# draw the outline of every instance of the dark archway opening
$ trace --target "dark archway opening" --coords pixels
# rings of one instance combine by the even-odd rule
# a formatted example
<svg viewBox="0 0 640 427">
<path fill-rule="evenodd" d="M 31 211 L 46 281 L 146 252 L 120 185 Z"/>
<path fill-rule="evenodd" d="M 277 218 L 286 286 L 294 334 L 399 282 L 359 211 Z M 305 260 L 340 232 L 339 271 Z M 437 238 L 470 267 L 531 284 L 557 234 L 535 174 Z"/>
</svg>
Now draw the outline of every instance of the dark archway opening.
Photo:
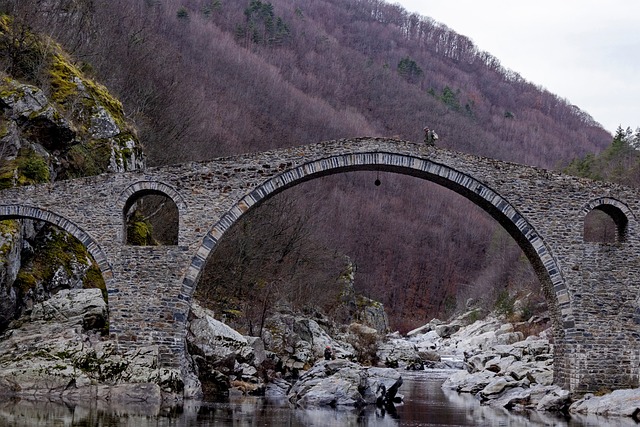
<svg viewBox="0 0 640 427">
<path fill-rule="evenodd" d="M 343 173 L 313 180 L 290 188 L 244 215 L 224 236 L 211 256 L 196 292 L 197 299 L 207 292 L 207 286 L 219 287 L 226 281 L 231 290 L 248 277 L 242 259 L 254 261 L 258 258 L 249 255 L 246 244 L 234 241 L 239 234 L 247 233 L 274 203 L 284 196 L 290 205 L 284 210 L 295 217 L 309 217 L 313 220 L 312 235 L 315 248 L 330 248 L 338 262 L 333 270 L 348 271 L 345 261 L 346 256 L 356 268 L 355 287 L 363 296 L 383 302 L 392 319 L 391 327 L 405 332 L 436 317 L 444 318 L 464 308 L 471 299 L 491 309 L 500 298 L 505 312 L 511 312 L 518 294 L 536 295 L 521 313 L 525 316 L 547 305 L 538 278 L 545 273 L 535 272 L 519 245 L 511 236 L 518 233 L 514 225 L 500 224 L 480 207 L 475 194 L 461 196 L 438 184 L 400 174 L 386 173 L 380 176 L 377 170 L 373 172 Z M 215 312 L 220 315 L 243 317 L 242 305 L 227 304 L 236 297 L 236 290 L 216 298 Z M 278 266 L 278 261 L 269 260 L 256 270 L 258 277 Z M 308 283 L 307 301 L 315 302 L 312 291 L 316 283 Z M 211 279 L 208 271 L 219 262 L 218 273 Z M 245 322 L 245 334 L 250 330 L 259 320 Z M 254 292 L 252 303 L 260 300 Z M 274 239 L 264 238 L 269 246 Z M 260 280 L 253 280 L 256 289 Z M 381 185 L 374 185 L 379 177 Z M 240 264 L 230 263 L 235 258 Z"/>
<path fill-rule="evenodd" d="M 612 205 L 602 204 L 591 210 L 586 216 L 584 222 L 584 233 L 583 237 L 585 242 L 596 243 L 606 243 L 611 244 L 624 242 L 626 238 L 628 220 L 625 214 L 619 208 Z"/>
<path fill-rule="evenodd" d="M 177 245 L 179 232 L 179 212 L 176 203 L 167 195 L 159 191 L 149 190 L 139 192 L 131 196 L 125 205 L 123 213 L 125 226 L 125 244 L 136 246 Z"/>
<path fill-rule="evenodd" d="M 352 168 L 326 170 L 320 175 L 310 175 L 272 188 L 270 181 L 249 196 L 255 203 L 240 202 L 239 206 L 253 206 L 238 219 L 235 207 L 215 225 L 209 238 L 217 243 L 204 265 L 193 299 L 211 310 L 208 315 L 218 318 L 246 335 L 261 335 L 266 348 L 278 355 L 284 375 L 295 375 L 297 361 L 306 350 L 318 355 L 318 349 L 304 337 L 309 335 L 311 320 L 336 336 L 348 331 L 358 361 L 377 364 L 376 340 L 362 339 L 361 328 L 352 336 L 352 326 L 360 324 L 355 311 L 346 310 L 348 326 L 335 326 L 336 314 L 327 312 L 320 302 L 332 300 L 344 305 L 344 282 L 352 285 L 354 298 L 346 301 L 357 307 L 383 305 L 392 319 L 392 330 L 403 332 L 424 325 L 437 316 L 447 317 L 464 313 L 465 322 L 482 318 L 489 310 L 498 310 L 511 322 L 525 327 L 514 332 L 521 337 L 555 326 L 544 335 L 561 340 L 563 335 L 552 283 L 560 285 L 552 259 L 547 259 L 548 250 L 529 224 L 504 200 L 480 183 L 455 171 L 433 173 L 397 166 L 404 160 L 390 159 L 394 166 L 385 166 L 386 175 L 379 177 L 379 165 L 362 164 Z M 277 272 L 270 280 L 265 273 L 277 270 L 283 257 L 268 258 L 250 274 L 244 268 L 257 257 L 273 250 L 276 233 L 261 239 L 266 244 L 256 251 L 237 237 L 255 239 L 257 230 L 270 227 L 274 221 L 266 220 L 267 225 L 255 225 L 269 216 L 268 212 L 284 200 L 294 201 L 278 209 L 285 213 L 284 227 L 298 223 L 296 217 L 313 218 L 313 247 L 330 249 L 339 261 L 330 280 L 320 285 L 312 280 L 301 281 L 303 307 L 314 319 L 300 319 L 286 275 Z M 196 334 L 189 328 L 187 335 L 189 350 L 203 371 L 213 370 L 212 362 L 191 338 Z M 534 330 L 526 320 L 539 311 L 542 322 Z M 293 256 L 292 266 L 304 265 L 304 256 Z M 204 311 L 197 309 L 190 320 L 199 322 Z M 200 260 L 192 266 L 203 266 Z M 213 232 L 222 239 L 213 239 Z M 236 262 L 224 263 L 235 258 Z"/>
</svg>

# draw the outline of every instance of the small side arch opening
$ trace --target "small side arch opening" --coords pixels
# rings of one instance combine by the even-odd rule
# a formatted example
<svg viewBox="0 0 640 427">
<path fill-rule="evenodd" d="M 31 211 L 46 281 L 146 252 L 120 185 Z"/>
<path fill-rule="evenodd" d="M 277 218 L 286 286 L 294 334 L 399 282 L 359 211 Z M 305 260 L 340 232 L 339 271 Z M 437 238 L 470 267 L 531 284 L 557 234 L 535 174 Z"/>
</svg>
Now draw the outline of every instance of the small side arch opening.
<svg viewBox="0 0 640 427">
<path fill-rule="evenodd" d="M 179 229 L 179 210 L 173 199 L 163 192 L 156 190 L 142 190 L 130 196 L 123 208 L 125 244 L 135 246 L 177 245 Z"/>
<path fill-rule="evenodd" d="M 593 243 L 615 244 L 624 242 L 626 239 L 628 224 L 628 219 L 626 214 L 618 207 L 611 204 L 600 204 L 592 208 L 585 216 L 583 238 L 584 242 Z"/>
</svg>

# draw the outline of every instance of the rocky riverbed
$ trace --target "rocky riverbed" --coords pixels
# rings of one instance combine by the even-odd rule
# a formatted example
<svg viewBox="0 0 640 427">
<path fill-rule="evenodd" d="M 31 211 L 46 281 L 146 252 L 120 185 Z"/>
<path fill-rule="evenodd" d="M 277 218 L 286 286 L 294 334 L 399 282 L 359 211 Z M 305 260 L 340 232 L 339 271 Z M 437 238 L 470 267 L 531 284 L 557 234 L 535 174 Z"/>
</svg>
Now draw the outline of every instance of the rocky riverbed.
<svg viewBox="0 0 640 427">
<path fill-rule="evenodd" d="M 106 320 L 107 308 L 99 290 L 95 289 L 62 290 L 48 300 L 34 305 L 32 310 L 14 322 L 0 338 L 0 388 L 4 394 L 31 399 L 45 398 L 67 402 L 77 402 L 89 398 L 115 405 L 156 406 L 174 404 L 183 398 L 218 397 L 233 393 L 254 394 L 283 399 L 298 407 L 351 407 L 400 401 L 399 388 L 402 383 L 402 372 L 436 369 L 451 373 L 442 386 L 460 393 L 471 393 L 483 404 L 515 411 L 552 411 L 638 418 L 640 411 L 640 390 L 620 390 L 600 396 L 588 395 L 574 401 L 568 392 L 553 385 L 553 344 L 549 341 L 550 331 L 545 328 L 538 334 L 525 337 L 522 331 L 539 329 L 544 318 L 534 318 L 524 323 L 512 324 L 492 314 L 473 322 L 468 314 L 446 323 L 435 320 L 403 336 L 397 333 L 385 334 L 361 324 L 337 327 L 324 318 L 312 319 L 290 313 L 281 313 L 269 318 L 264 338 L 246 337 L 214 318 L 211 312 L 194 304 L 188 332 L 189 368 L 187 373 L 160 368 L 157 348 L 152 346 L 123 354 L 118 353 L 115 344 L 101 334 Z M 329 360 L 324 357 L 326 348 L 331 350 Z"/>
</svg>

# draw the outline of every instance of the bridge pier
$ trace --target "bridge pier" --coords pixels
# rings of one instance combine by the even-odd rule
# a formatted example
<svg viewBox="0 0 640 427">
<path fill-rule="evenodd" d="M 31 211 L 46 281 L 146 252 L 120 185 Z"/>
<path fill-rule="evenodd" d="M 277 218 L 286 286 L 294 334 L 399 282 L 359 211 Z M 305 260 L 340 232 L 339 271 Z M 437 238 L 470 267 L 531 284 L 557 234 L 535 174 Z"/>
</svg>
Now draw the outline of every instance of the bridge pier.
<svg viewBox="0 0 640 427">
<path fill-rule="evenodd" d="M 625 249 L 623 244 L 612 244 L 608 245 L 581 242 L 581 251 L 575 251 L 573 256 L 567 253 L 565 275 L 568 288 L 570 292 L 574 323 L 565 325 L 565 340 L 558 344 L 565 353 L 566 388 L 577 393 L 593 392 L 640 387 L 640 288 L 636 279 L 639 275 L 637 261 Z"/>
<path fill-rule="evenodd" d="M 153 345 L 158 345 L 160 362 L 163 368 L 183 369 L 185 350 L 185 326 L 190 303 L 180 298 L 183 277 L 181 273 L 186 270 L 193 256 L 188 248 L 177 246 L 126 246 L 121 248 L 120 258 L 122 263 L 113 265 L 114 279 L 108 285 L 108 293 L 110 316 L 110 336 L 118 345 L 121 352 Z"/>
</svg>

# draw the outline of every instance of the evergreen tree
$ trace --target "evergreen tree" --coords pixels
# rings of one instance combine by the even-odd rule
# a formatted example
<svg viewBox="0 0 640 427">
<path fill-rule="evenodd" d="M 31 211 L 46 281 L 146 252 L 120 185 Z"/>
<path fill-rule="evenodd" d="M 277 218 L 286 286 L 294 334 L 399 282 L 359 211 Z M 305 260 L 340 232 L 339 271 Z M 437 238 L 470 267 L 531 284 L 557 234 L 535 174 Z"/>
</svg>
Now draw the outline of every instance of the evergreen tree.
<svg viewBox="0 0 640 427">
<path fill-rule="evenodd" d="M 397 67 L 398 73 L 408 81 L 414 84 L 421 77 L 423 73 L 422 69 L 418 66 L 416 62 L 408 57 L 405 57 L 400 60 Z"/>
</svg>

